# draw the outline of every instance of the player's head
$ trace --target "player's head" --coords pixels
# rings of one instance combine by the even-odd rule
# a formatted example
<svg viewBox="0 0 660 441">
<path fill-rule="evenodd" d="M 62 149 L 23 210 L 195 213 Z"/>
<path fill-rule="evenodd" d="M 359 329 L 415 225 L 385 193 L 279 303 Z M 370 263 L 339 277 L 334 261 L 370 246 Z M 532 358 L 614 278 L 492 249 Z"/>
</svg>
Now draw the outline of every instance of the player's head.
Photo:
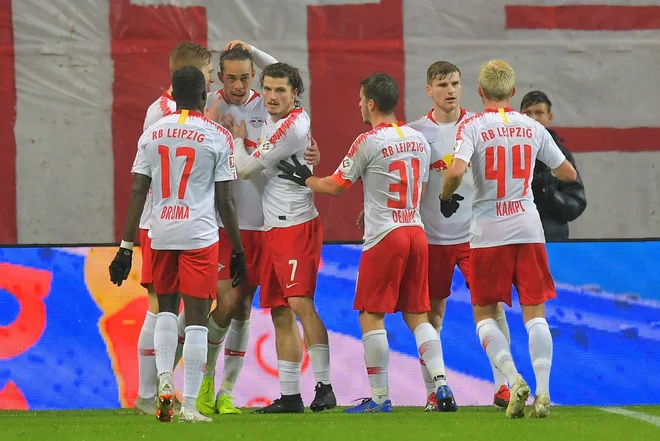
<svg viewBox="0 0 660 441">
<path fill-rule="evenodd" d="M 298 69 L 285 63 L 279 62 L 268 66 L 261 72 L 260 81 L 265 105 L 270 115 L 282 117 L 288 113 L 295 107 L 300 105 L 300 98 L 304 90 L 303 82 Z"/>
<path fill-rule="evenodd" d="M 435 107 L 447 113 L 451 112 L 460 106 L 460 100 L 462 91 L 461 78 L 461 73 L 458 67 L 447 61 L 436 61 L 427 68 L 427 84 L 426 88 L 427 94 L 432 100 Z"/>
<path fill-rule="evenodd" d="M 204 47 L 194 42 L 186 41 L 179 44 L 173 48 L 170 54 L 170 72 L 171 74 L 185 66 L 195 66 L 203 73 L 205 80 L 206 88 L 208 91 L 212 82 L 213 84 L 213 78 L 212 76 L 213 68 L 211 60 L 212 56 L 211 52 Z"/>
<path fill-rule="evenodd" d="M 508 101 L 515 93 L 515 73 L 511 66 L 506 62 L 502 60 L 491 60 L 481 67 L 479 75 L 479 85 L 478 90 L 479 94 L 482 98 L 482 101 L 487 100 L 493 102 L 501 102 Z"/>
<path fill-rule="evenodd" d="M 223 51 L 220 56 L 220 70 L 218 76 L 224 87 L 225 99 L 229 104 L 242 104 L 246 103 L 249 97 L 249 93 L 255 76 L 255 71 L 253 65 L 253 59 L 251 54 L 247 49 L 240 45 L 231 49 Z"/>
<path fill-rule="evenodd" d="M 364 79 L 360 84 L 360 105 L 363 121 L 367 124 L 371 124 L 373 114 L 388 115 L 395 114 L 395 112 L 399 97 L 399 87 L 395 79 L 389 75 L 384 73 L 375 73 Z"/>
<path fill-rule="evenodd" d="M 521 107 L 521 112 L 534 119 L 546 127 L 551 123 L 553 116 L 551 112 L 551 107 L 552 105 L 549 99 L 545 93 L 541 91 L 531 91 L 522 98 Z"/>
<path fill-rule="evenodd" d="M 177 109 L 182 109 L 195 110 L 203 112 L 207 96 L 205 77 L 201 70 L 195 66 L 184 66 L 173 73 L 172 78 L 172 95 L 177 105 Z"/>
</svg>

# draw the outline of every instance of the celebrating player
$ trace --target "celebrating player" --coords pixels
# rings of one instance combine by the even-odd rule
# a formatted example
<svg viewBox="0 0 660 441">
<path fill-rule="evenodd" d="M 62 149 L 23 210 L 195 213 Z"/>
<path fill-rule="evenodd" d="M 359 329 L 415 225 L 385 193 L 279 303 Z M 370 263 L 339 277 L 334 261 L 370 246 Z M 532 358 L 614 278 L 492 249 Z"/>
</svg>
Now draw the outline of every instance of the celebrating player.
<svg viewBox="0 0 660 441">
<path fill-rule="evenodd" d="M 469 282 L 477 333 L 490 360 L 506 376 L 511 387 L 511 397 L 505 413 L 510 418 L 522 417 L 530 389 L 516 368 L 506 339 L 496 322 L 498 301 L 511 306 L 511 285 L 515 286 L 518 292 L 524 320 L 529 336 L 529 348 L 536 379 L 536 393 L 530 417 L 547 417 L 550 411 L 549 380 L 552 357 L 552 338 L 545 316 L 544 302 L 556 297 L 555 286 L 548 266 L 543 230 L 530 187 L 531 175 L 537 156 L 561 181 L 574 181 L 577 175 L 575 169 L 565 157 L 542 125 L 510 108 L 509 103 L 515 91 L 515 73 L 509 64 L 500 60 L 491 60 L 480 69 L 478 90 L 485 108 L 484 112 L 466 119 L 459 127 L 456 137 L 453 160 L 446 175 L 441 196 L 441 212 L 449 217 L 459 209 L 456 192 L 471 162 L 475 191 L 470 242 L 470 267 Z"/>
<path fill-rule="evenodd" d="M 429 245 L 429 292 L 431 300 L 430 322 L 440 334 L 454 273 L 454 269 L 457 265 L 467 282 L 469 279 L 469 256 L 470 252 L 469 235 L 474 187 L 469 167 L 467 172 L 468 178 L 462 182 L 456 193 L 456 199 L 461 201 L 457 211 L 450 219 L 441 215 L 439 198 L 442 190 L 444 176 L 452 161 L 453 148 L 459 123 L 473 114 L 460 107 L 461 91 L 461 72 L 455 65 L 446 61 L 437 61 L 427 68 L 427 81 L 426 90 L 433 103 L 433 109 L 425 116 L 408 125 L 424 134 L 431 148 L 431 161 L 428 187 L 420 205 L 420 212 Z M 505 410 L 509 400 L 509 390 L 506 377 L 491 363 L 495 382 L 494 406 Z M 423 361 L 420 359 L 423 376 L 426 385 L 427 397 L 426 412 L 438 409 L 434 382 Z M 503 307 L 499 305 L 496 319 L 499 327 L 509 342 L 509 330 Z"/>
<path fill-rule="evenodd" d="M 207 352 L 207 321 L 210 299 L 215 298 L 217 286 L 218 242 L 218 227 L 215 214 L 217 206 L 233 248 L 231 268 L 237 286 L 246 276 L 246 265 L 233 200 L 231 181 L 236 178 L 233 162 L 233 142 L 229 131 L 202 116 L 207 94 L 205 77 L 196 66 L 186 66 L 173 73 L 172 80 L 172 94 L 178 110 L 148 128 L 138 142 L 138 152 L 133 167 L 134 181 L 121 246 L 110 267 L 111 280 L 118 285 L 127 278 L 131 265 L 133 238 L 149 187 L 153 179 L 154 187 L 152 194 L 153 214 L 150 222 L 153 280 L 159 307 L 154 336 L 159 385 L 156 415 L 160 421 L 171 422 L 174 391 L 172 372 L 177 341 L 177 314 L 182 294 L 186 311 L 186 336 L 183 352 L 184 360 L 184 400 L 179 417 L 179 422 L 208 422 L 213 421 L 198 412 L 195 405 L 202 379 Z"/>
<path fill-rule="evenodd" d="M 241 179 L 260 179 L 265 170 L 267 180 L 262 199 L 265 231 L 263 237 L 260 303 L 262 308 L 270 308 L 275 330 L 279 377 L 283 396 L 256 413 L 304 413 L 304 406 L 300 393 L 302 343 L 296 321 L 297 316 L 304 330 L 305 340 L 317 384 L 314 399 L 310 406 L 311 411 L 322 411 L 336 406 L 336 400 L 330 381 L 330 361 L 327 331 L 316 310 L 313 301 L 323 240 L 321 223 L 314 203 L 312 190 L 298 186 L 278 176 L 277 166 L 280 160 L 294 155 L 302 160 L 305 150 L 311 143 L 309 115 L 301 108 L 298 100 L 304 89 L 302 80 L 297 69 L 284 63 L 277 63 L 266 67 L 261 76 L 264 101 L 269 115 L 264 124 L 257 149 L 249 154 L 243 141 L 248 135 L 245 121 L 238 122 L 232 114 L 225 119 L 236 141 L 236 166 Z"/>
<path fill-rule="evenodd" d="M 148 235 L 149 228 L 152 211 L 152 194 L 150 188 L 139 223 L 140 233 L 140 248 L 142 256 L 142 262 L 141 285 L 147 289 L 149 302 L 149 307 L 138 338 L 139 383 L 138 394 L 135 404 L 136 409 L 146 414 L 155 415 L 157 385 L 158 381 L 154 348 L 154 332 L 156 324 L 156 315 L 159 311 L 157 298 L 153 287 L 151 257 L 151 240 Z M 207 90 L 213 81 L 212 76 L 211 52 L 199 44 L 191 42 L 181 42 L 170 52 L 170 74 L 183 67 L 190 65 L 199 68 L 205 76 Z M 147 111 L 143 126 L 143 131 L 165 116 L 169 115 L 176 110 L 176 105 L 171 95 L 172 85 L 155 102 L 151 104 Z"/>
<path fill-rule="evenodd" d="M 439 335 L 428 321 L 427 313 L 430 309 L 428 286 L 428 246 L 418 207 L 429 175 L 430 147 L 422 134 L 396 121 L 395 110 L 399 96 L 399 87 L 393 78 L 385 74 L 374 74 L 362 81 L 360 89 L 360 104 L 364 122 L 371 125 L 373 130 L 360 135 L 354 142 L 340 166 L 333 175 L 322 178 L 312 176 L 312 172 L 293 157 L 294 165 L 282 160 L 280 166 L 281 176 L 320 193 L 339 195 L 360 177 L 363 181 L 365 208 L 365 231 L 363 251 L 359 267 L 354 309 L 360 311 L 360 322 L 365 353 L 364 358 L 373 395 L 354 408 L 346 409 L 347 413 L 391 412 L 392 406 L 388 390 L 389 347 L 384 322 L 384 315 L 402 311 L 405 322 L 414 334 L 420 354 L 432 376 L 438 400 L 438 406 L 444 410 L 457 410 L 450 390 L 446 384 Z"/>
</svg>

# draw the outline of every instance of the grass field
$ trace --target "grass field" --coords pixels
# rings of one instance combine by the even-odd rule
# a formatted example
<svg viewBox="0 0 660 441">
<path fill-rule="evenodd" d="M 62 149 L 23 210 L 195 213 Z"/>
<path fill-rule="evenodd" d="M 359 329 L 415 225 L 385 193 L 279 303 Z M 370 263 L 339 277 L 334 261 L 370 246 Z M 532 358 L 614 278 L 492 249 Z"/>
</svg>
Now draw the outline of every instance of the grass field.
<svg viewBox="0 0 660 441">
<path fill-rule="evenodd" d="M 613 441 L 660 440 L 660 406 L 647 406 L 614 408 L 615 412 L 633 411 L 628 415 L 613 414 L 595 407 L 553 407 L 551 417 L 543 420 L 522 419 L 509 421 L 501 411 L 485 407 L 463 407 L 455 414 L 424 413 L 420 408 L 397 407 L 392 414 L 345 415 L 336 410 L 313 414 L 309 411 L 301 415 L 253 415 L 248 413 L 218 417 L 211 424 L 178 424 L 175 417 L 172 423 L 159 423 L 152 417 L 136 415 L 132 410 L 54 411 L 0 411 L 0 440 L 40 441 L 151 440 L 176 440 L 215 441 L 238 440 L 291 441 L 357 440 L 398 441 L 429 440 L 520 441 L 526 440 L 579 441 Z"/>
</svg>

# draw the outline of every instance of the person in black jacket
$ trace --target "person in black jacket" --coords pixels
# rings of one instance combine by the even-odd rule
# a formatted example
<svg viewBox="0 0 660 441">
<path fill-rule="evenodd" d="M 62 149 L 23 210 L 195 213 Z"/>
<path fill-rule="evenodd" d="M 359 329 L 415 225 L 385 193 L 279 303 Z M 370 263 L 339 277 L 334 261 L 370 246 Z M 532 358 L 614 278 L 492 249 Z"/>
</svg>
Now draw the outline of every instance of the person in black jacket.
<svg viewBox="0 0 660 441">
<path fill-rule="evenodd" d="M 560 182 L 546 165 L 537 160 L 533 171 L 532 189 L 535 203 L 539 212 L 545 234 L 546 241 L 563 241 L 568 240 L 569 236 L 568 222 L 573 221 L 582 214 L 587 205 L 583 183 L 578 170 L 578 176 L 576 182 Z M 562 152 L 577 171 L 573 154 L 562 144 L 563 140 L 555 132 L 547 127 L 552 122 L 551 103 L 546 94 L 540 91 L 533 91 L 526 94 L 521 101 L 521 112 L 534 119 L 544 125 Z"/>
</svg>

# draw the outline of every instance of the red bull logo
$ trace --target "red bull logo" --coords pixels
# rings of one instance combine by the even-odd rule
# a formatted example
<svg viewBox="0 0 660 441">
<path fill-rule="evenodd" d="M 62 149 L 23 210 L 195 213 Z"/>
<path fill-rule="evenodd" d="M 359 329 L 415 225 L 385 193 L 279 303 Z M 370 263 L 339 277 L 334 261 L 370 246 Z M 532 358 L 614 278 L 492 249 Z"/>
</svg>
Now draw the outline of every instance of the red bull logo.
<svg viewBox="0 0 660 441">
<path fill-rule="evenodd" d="M 430 170 L 433 170 L 444 171 L 448 170 L 448 165 L 443 158 L 439 160 L 434 162 L 430 164 Z"/>
</svg>

